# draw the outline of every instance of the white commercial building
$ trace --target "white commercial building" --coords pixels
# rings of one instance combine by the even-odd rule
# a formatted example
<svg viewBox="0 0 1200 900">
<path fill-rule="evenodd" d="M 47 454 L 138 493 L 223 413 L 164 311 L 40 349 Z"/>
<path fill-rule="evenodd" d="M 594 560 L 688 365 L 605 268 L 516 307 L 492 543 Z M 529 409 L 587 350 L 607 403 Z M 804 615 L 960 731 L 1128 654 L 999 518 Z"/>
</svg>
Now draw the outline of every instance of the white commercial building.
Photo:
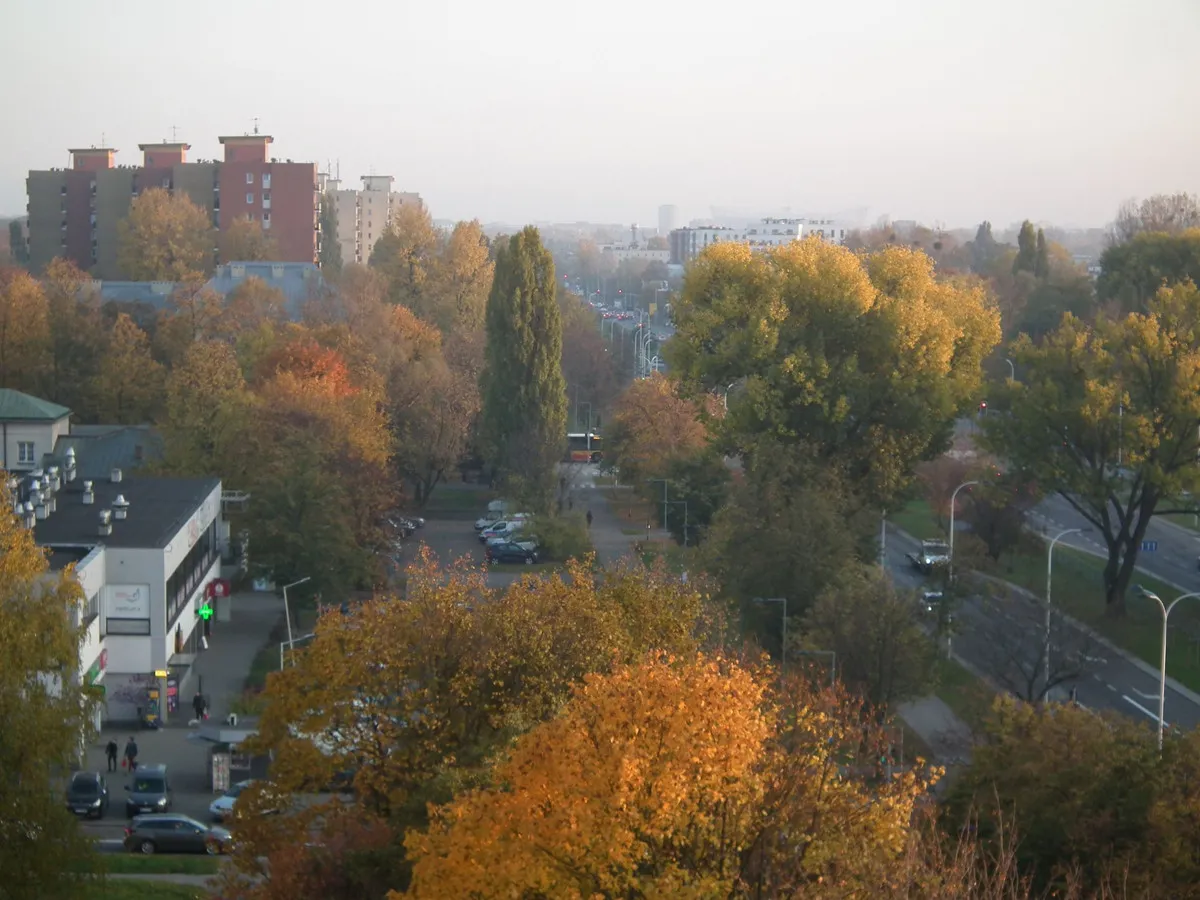
<svg viewBox="0 0 1200 900">
<path fill-rule="evenodd" d="M 832 243 L 842 244 L 846 236 L 846 228 L 832 220 L 797 218 L 764 218 L 744 227 L 705 226 L 676 229 L 670 234 L 670 263 L 684 265 L 712 244 L 732 242 L 749 244 L 753 249 L 765 249 L 785 245 L 795 241 L 814 236 Z"/>
<path fill-rule="evenodd" d="M 214 596 L 220 605 L 229 591 L 220 578 L 221 548 L 228 540 L 227 526 L 221 516 L 221 481 L 216 478 L 166 478 L 129 475 L 121 468 L 110 468 L 100 477 L 84 458 L 90 448 L 107 446 L 87 439 L 71 440 L 68 409 L 13 391 L 0 391 L 0 422 L 7 437 L 15 432 L 20 444 L 33 443 L 34 463 L 8 467 L 8 486 L 17 505 L 17 515 L 32 531 L 37 544 L 48 551 L 52 571 L 62 571 L 71 566 L 84 594 L 79 610 L 63 612 L 85 628 L 78 677 L 87 683 L 104 685 L 103 717 L 115 721 L 135 721 L 165 695 L 169 715 L 190 687 L 191 667 L 208 624 L 199 611 Z"/>
<path fill-rule="evenodd" d="M 356 262 L 362 264 L 368 264 L 371 252 L 399 209 L 406 204 L 419 206 L 423 203 L 418 193 L 392 191 L 393 177 L 385 175 L 368 175 L 361 178 L 362 190 L 342 189 L 338 179 L 326 177 L 323 181 L 323 190 L 334 195 L 338 226 L 337 239 L 340 245 L 343 263 Z"/>
</svg>

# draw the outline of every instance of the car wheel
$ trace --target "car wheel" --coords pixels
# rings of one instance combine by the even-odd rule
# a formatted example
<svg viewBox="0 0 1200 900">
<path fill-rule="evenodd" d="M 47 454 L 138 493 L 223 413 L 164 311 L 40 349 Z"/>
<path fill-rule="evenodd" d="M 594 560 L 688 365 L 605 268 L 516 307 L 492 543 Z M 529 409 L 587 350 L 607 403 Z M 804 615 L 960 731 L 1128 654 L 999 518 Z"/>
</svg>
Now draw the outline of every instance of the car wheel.
<svg viewBox="0 0 1200 900">
<path fill-rule="evenodd" d="M 211 856 L 220 855 L 221 851 L 220 845 L 215 841 L 207 841 L 205 847 L 206 853 Z"/>
<path fill-rule="evenodd" d="M 144 840 L 138 845 L 138 849 L 142 854 L 149 855 L 153 854 L 156 849 L 155 844 L 149 840 Z"/>
<path fill-rule="evenodd" d="M 526 565 L 531 565 L 534 561 L 533 555 L 527 555 L 524 560 Z"/>
</svg>

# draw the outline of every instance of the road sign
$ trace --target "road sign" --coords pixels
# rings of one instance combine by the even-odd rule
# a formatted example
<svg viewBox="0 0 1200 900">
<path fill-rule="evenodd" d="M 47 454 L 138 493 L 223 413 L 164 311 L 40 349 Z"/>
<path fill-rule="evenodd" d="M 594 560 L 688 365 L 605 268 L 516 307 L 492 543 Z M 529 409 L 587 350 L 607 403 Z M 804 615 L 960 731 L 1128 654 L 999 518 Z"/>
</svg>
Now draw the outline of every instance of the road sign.
<svg viewBox="0 0 1200 900">
<path fill-rule="evenodd" d="M 1158 541 L 1146 540 L 1142 542 L 1141 547 L 1142 552 L 1156 552 L 1158 545 Z"/>
</svg>

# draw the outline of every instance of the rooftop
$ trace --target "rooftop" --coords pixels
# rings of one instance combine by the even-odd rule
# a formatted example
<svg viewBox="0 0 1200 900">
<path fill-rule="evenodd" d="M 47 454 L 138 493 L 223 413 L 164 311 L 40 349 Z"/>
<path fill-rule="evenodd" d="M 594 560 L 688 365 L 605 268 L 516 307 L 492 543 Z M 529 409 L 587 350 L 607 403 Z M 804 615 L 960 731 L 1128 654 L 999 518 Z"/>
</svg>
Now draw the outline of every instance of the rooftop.
<svg viewBox="0 0 1200 900">
<path fill-rule="evenodd" d="M 52 422 L 70 414 L 70 410 L 60 405 L 11 389 L 0 389 L 0 421 L 41 421 Z"/>
<path fill-rule="evenodd" d="M 80 478 L 65 484 L 57 495 L 57 509 L 45 519 L 37 521 L 34 528 L 35 541 L 40 545 L 51 547 L 70 547 L 101 544 L 109 547 L 147 549 L 164 549 L 220 482 L 216 477 L 190 478 L 165 478 L 133 476 L 114 483 L 107 479 L 93 481 L 95 503 L 85 505 L 82 500 L 84 479 Z M 112 521 L 112 534 L 101 537 L 98 532 L 100 511 L 112 509 L 112 502 L 121 494 L 128 503 L 128 518 Z"/>
<path fill-rule="evenodd" d="M 149 425 L 89 425 L 72 423 L 70 434 L 59 437 L 54 450 L 57 456 L 64 456 L 68 447 L 76 450 L 78 479 L 106 479 L 113 468 L 121 468 L 127 472 L 146 463 L 160 460 L 163 454 L 162 437 Z"/>
<path fill-rule="evenodd" d="M 88 547 L 65 547 L 51 550 L 48 555 L 49 564 L 52 571 L 60 571 L 69 565 L 80 563 L 92 550 Z"/>
</svg>

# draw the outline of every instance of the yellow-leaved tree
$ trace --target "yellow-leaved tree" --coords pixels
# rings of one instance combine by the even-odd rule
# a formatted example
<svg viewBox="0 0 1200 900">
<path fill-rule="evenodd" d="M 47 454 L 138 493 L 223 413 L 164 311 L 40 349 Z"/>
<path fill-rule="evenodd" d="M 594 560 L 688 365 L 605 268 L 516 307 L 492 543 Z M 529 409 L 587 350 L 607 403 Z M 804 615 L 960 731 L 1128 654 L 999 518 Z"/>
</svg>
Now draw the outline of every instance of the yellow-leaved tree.
<svg viewBox="0 0 1200 900">
<path fill-rule="evenodd" d="M 61 801 L 59 775 L 73 764 L 89 734 L 93 698 L 79 682 L 80 629 L 78 623 L 82 592 L 69 571 L 51 572 L 44 553 L 35 544 L 32 533 L 12 514 L 14 501 L 6 486 L 0 484 L 0 809 L 0 895 L 17 900 L 91 896 L 85 876 L 94 864 L 90 843 Z"/>
<path fill-rule="evenodd" d="M 467 792 L 435 812 L 429 831 L 410 831 L 405 843 L 415 863 L 408 896 L 420 898 L 593 897 L 719 898 L 746 896 L 871 896 L 894 878 L 897 861 L 909 844 L 914 802 L 929 782 L 912 772 L 870 787 L 860 773 L 877 732 L 856 711 L 854 701 L 792 681 L 780 690 L 767 672 L 721 655 L 678 658 L 659 653 L 608 674 L 589 675 L 560 715 L 519 739 L 509 757 L 494 769 L 491 787 Z"/>
</svg>

